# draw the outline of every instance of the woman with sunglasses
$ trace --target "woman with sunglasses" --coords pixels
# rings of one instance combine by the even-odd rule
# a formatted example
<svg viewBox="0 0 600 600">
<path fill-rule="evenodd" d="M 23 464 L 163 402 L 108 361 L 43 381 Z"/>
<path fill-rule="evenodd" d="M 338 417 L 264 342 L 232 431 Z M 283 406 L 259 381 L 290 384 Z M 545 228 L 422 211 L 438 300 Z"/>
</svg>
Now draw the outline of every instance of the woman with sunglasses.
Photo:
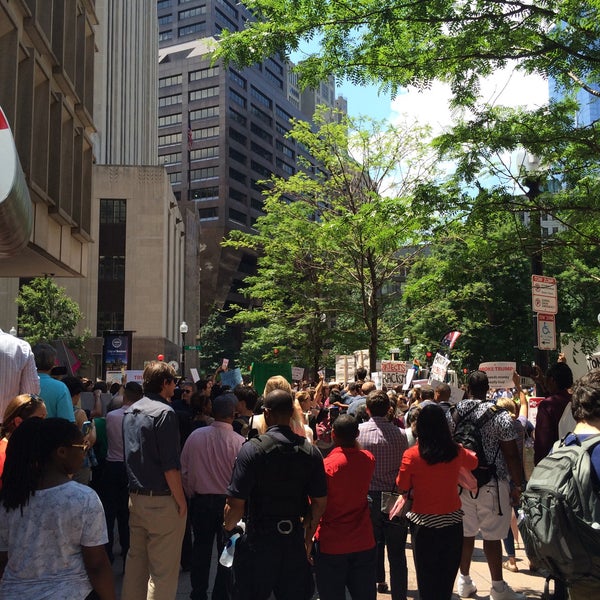
<svg viewBox="0 0 600 600">
<path fill-rule="evenodd" d="M 8 439 L 14 430 L 26 419 L 33 417 L 45 418 L 47 414 L 46 407 L 43 401 L 39 396 L 32 394 L 21 394 L 12 399 L 5 410 L 0 431 L 0 477 L 3 472 Z"/>
<path fill-rule="evenodd" d="M 0 599 L 24 598 L 51 598 L 55 600 L 116 600 L 112 570 L 104 546 L 108 539 L 104 514 L 99 498 L 91 488 L 72 481 L 71 477 L 81 466 L 87 445 L 80 430 L 75 424 L 63 419 L 55 418 L 46 419 L 30 418 L 14 431 L 8 444 L 0 498 Z"/>
</svg>

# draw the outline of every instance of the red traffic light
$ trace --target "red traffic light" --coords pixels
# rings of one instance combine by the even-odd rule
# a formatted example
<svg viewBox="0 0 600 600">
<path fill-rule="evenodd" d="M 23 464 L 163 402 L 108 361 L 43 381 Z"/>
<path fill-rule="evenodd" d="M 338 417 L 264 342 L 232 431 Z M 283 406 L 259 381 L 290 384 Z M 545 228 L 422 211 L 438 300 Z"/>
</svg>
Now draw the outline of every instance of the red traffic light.
<svg viewBox="0 0 600 600">
<path fill-rule="evenodd" d="M 158 354 L 157 359 L 159 361 L 164 361 L 164 355 L 162 354 Z"/>
</svg>

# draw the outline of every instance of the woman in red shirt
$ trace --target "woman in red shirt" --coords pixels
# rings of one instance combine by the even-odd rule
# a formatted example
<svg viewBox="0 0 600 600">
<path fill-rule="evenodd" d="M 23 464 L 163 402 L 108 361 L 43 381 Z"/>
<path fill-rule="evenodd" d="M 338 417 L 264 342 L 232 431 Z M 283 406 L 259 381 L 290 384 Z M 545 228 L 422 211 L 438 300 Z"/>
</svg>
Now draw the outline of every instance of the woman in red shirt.
<svg viewBox="0 0 600 600">
<path fill-rule="evenodd" d="M 401 492 L 412 490 L 413 506 L 407 516 L 410 526 L 417 580 L 421 600 L 450 600 L 460 561 L 463 537 L 462 513 L 458 484 L 459 471 L 463 467 L 470 471 L 477 467 L 477 457 L 453 441 L 443 408 L 432 404 L 423 407 L 417 419 L 417 444 L 405 451 L 396 483 Z"/>
</svg>

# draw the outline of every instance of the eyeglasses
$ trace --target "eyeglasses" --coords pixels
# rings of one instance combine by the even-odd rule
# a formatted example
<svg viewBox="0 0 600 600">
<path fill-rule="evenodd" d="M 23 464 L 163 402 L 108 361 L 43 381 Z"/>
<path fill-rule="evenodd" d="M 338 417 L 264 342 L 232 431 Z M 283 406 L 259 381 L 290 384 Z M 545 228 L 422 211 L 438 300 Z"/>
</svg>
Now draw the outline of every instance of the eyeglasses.
<svg viewBox="0 0 600 600">
<path fill-rule="evenodd" d="M 90 447 L 88 442 L 84 442 L 80 444 L 71 444 L 70 447 L 78 448 L 86 452 L 89 448 Z"/>
</svg>

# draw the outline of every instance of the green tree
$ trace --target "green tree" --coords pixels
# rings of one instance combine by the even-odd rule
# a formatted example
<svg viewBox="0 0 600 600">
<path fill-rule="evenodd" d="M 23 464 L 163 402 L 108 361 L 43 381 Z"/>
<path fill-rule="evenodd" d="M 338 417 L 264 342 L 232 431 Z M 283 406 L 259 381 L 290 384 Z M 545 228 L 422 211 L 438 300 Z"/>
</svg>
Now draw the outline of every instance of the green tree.
<svg viewBox="0 0 600 600">
<path fill-rule="evenodd" d="M 226 243 L 259 251 L 258 275 L 248 280 L 247 295 L 261 301 L 260 307 L 241 312 L 235 319 L 269 328 L 273 335 L 282 335 L 290 349 L 313 347 L 312 367 L 320 361 L 327 330 L 329 346 L 335 338 L 354 333 L 355 350 L 361 337 L 370 350 L 371 370 L 375 369 L 380 342 L 380 326 L 388 308 L 398 297 L 392 285 L 412 259 L 412 253 L 402 249 L 417 246 L 419 223 L 411 209 L 411 196 L 419 184 L 434 174 L 434 164 L 422 141 L 424 131 L 413 126 L 384 125 L 368 119 L 354 119 L 321 111 L 315 115 L 316 131 L 307 122 L 295 121 L 290 136 L 309 153 L 312 162 L 298 158 L 304 168 L 287 179 L 273 177 L 265 194 L 265 216 L 256 221 L 257 237 L 233 231 Z"/>
<path fill-rule="evenodd" d="M 37 277 L 28 284 L 22 286 L 16 299 L 16 303 L 19 307 L 19 330 L 23 338 L 32 344 L 42 341 L 64 340 L 76 352 L 81 353 L 84 341 L 90 336 L 88 331 L 81 336 L 75 335 L 74 330 L 83 318 L 79 305 L 72 299 L 67 296 L 65 288 L 58 286 L 51 277 Z"/>
</svg>

